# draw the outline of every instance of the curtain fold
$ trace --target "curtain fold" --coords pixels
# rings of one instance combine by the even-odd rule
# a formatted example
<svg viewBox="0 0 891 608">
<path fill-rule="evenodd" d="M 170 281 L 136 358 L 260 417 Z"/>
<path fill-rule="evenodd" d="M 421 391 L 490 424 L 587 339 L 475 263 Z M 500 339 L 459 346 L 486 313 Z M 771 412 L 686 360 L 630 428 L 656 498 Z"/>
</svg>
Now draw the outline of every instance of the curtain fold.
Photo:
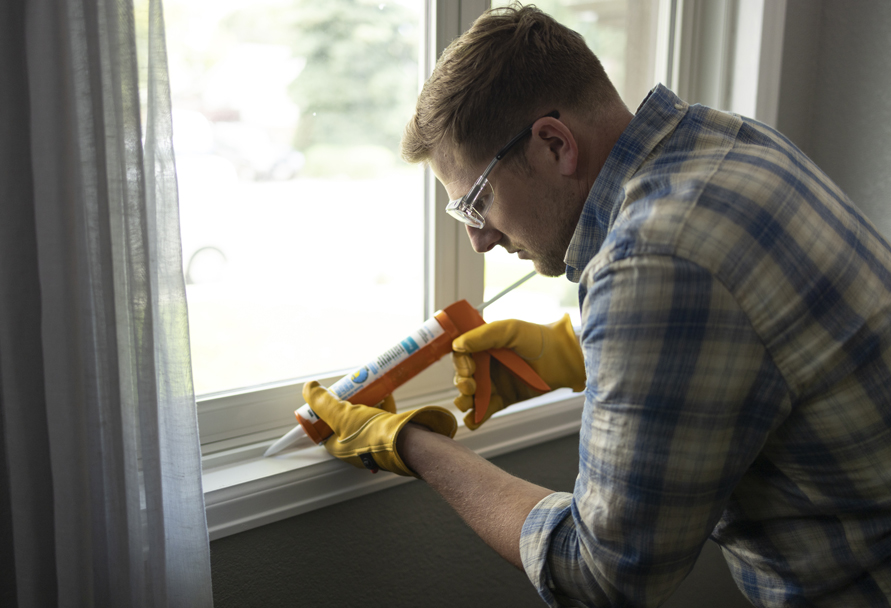
<svg viewBox="0 0 891 608">
<path fill-rule="evenodd" d="M 129 0 L 5 0 L 0 28 L 0 61 L 6 86 L 0 100 L 11 104 L 0 113 L 0 201 L 0 395 L 3 499 L 13 543 L 15 597 L 19 606 L 212 606 L 208 541 L 201 483 L 200 452 L 189 350 L 187 313 L 182 268 L 163 19 L 160 0 L 148 0 L 148 56 L 148 85 L 140 96 L 133 3 Z"/>
<path fill-rule="evenodd" d="M 16 606 L 16 596 L 29 598 L 20 606 L 52 606 L 56 598 L 52 473 L 50 468 L 43 374 L 43 357 L 40 336 L 41 309 L 30 153 L 30 116 L 25 44 L 25 6 L 23 1 L 0 2 L 0 82 L 5 83 L 0 88 L 0 412 L 2 481 L 0 513 L 4 564 L 14 564 L 15 568 L 3 567 L 0 588 L 0 605 Z"/>
</svg>

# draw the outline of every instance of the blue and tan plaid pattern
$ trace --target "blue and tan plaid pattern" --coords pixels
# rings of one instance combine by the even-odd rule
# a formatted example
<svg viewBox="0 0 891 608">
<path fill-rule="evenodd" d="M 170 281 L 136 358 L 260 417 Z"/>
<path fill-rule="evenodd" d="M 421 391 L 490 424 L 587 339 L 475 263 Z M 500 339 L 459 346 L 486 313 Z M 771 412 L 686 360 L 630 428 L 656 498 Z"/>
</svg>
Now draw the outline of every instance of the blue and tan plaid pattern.
<svg viewBox="0 0 891 608">
<path fill-rule="evenodd" d="M 567 256 L 569 278 L 579 281 L 588 380 L 580 441 L 580 472 L 573 494 L 555 493 L 536 506 L 524 525 L 521 547 L 526 572 L 550 605 L 652 606 L 668 597 L 692 567 L 708 536 L 720 544 L 740 590 L 757 606 L 889 606 L 891 595 L 891 248 L 827 176 L 779 133 L 755 121 L 685 103 L 660 85 L 650 94 L 611 154 L 591 191 Z"/>
</svg>

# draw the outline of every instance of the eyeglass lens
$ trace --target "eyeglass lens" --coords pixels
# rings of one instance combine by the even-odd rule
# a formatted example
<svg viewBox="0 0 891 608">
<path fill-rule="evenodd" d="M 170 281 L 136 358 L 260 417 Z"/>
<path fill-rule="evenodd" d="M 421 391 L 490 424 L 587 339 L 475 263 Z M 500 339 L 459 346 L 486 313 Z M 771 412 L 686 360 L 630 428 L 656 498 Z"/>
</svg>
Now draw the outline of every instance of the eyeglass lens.
<svg viewBox="0 0 891 608">
<path fill-rule="evenodd" d="M 482 228 L 484 224 L 484 219 L 494 200 L 494 190 L 486 178 L 482 183 L 476 184 L 470 193 L 461 199 L 450 201 L 446 210 L 452 217 L 477 228 Z"/>
</svg>

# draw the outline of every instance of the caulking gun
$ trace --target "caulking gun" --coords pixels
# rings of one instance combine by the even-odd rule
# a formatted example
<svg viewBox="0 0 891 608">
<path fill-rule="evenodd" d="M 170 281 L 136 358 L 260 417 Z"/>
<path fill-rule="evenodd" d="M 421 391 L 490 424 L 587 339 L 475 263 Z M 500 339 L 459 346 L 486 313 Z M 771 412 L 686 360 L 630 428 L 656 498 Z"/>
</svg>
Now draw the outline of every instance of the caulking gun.
<svg viewBox="0 0 891 608">
<path fill-rule="evenodd" d="M 327 390 L 340 399 L 362 404 L 377 405 L 398 387 L 450 352 L 452 341 L 463 333 L 485 324 L 480 311 L 533 276 L 533 271 L 475 309 L 465 299 L 454 303 L 436 313 L 414 332 L 364 366 L 340 379 Z M 475 422 L 481 422 L 485 416 L 491 393 L 489 370 L 490 357 L 494 357 L 530 386 L 545 393 L 551 389 L 525 361 L 509 349 L 501 348 L 473 354 L 477 369 L 474 375 L 477 387 L 474 403 Z M 306 403 L 295 412 L 299 424 L 267 449 L 263 457 L 273 455 L 298 442 L 305 443 L 307 437 L 316 444 L 322 444 L 332 433 L 330 427 L 313 412 Z"/>
</svg>

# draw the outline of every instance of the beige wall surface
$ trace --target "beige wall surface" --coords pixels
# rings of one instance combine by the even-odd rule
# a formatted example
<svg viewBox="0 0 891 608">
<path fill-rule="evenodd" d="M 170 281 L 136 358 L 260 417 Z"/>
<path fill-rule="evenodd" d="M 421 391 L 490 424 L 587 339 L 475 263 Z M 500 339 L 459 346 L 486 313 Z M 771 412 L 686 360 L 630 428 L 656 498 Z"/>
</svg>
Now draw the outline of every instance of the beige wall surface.
<svg viewBox="0 0 891 608">
<path fill-rule="evenodd" d="M 876 224 L 887 238 L 891 238 L 891 3 L 886 0 L 788 0 L 782 71 L 778 129 L 785 134 L 816 162 Z"/>
<path fill-rule="evenodd" d="M 539 608 L 544 605 L 525 576 L 490 549 L 454 514 L 450 507 L 421 482 L 415 482 L 211 542 L 211 552 L 215 608 L 323 607 L 366 608 L 443 608 L 466 607 L 507 608 Z M 516 475 L 555 490 L 572 491 L 577 470 L 578 435 L 574 435 L 493 459 L 495 464 Z M 693 572 L 665 605 L 669 608 L 744 608 L 750 605 L 736 588 L 717 546 L 708 542 Z"/>
</svg>

